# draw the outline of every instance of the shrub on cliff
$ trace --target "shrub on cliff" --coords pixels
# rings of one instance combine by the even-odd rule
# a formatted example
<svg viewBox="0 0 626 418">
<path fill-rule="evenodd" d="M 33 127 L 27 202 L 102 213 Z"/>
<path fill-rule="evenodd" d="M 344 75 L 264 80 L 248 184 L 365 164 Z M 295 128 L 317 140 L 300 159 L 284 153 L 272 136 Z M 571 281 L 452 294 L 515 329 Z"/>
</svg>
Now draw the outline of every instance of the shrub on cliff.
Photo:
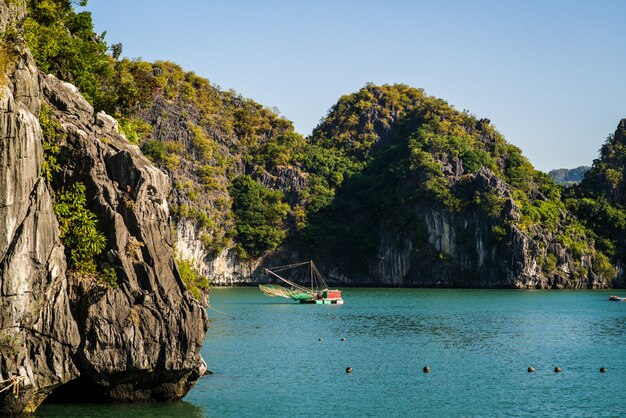
<svg viewBox="0 0 626 418">
<path fill-rule="evenodd" d="M 236 178 L 233 182 L 229 190 L 233 201 L 232 208 L 235 220 L 236 236 L 239 241 L 240 253 L 244 256 L 258 257 L 268 251 L 274 249 L 285 237 L 285 232 L 282 228 L 282 224 L 289 210 L 289 205 L 283 202 L 283 196 L 281 192 L 268 189 L 254 180 L 250 176 L 244 175 Z"/>
<path fill-rule="evenodd" d="M 86 98 L 97 108 L 102 109 L 108 99 L 103 80 L 111 78 L 114 70 L 112 60 L 106 53 L 107 47 L 103 40 L 103 35 L 94 35 L 91 16 L 89 12 L 76 13 L 73 8 L 73 2 L 69 0 L 27 0 L 28 13 L 24 25 L 26 41 L 40 69 L 47 73 L 51 73 L 63 80 L 75 84 Z M 79 5 L 86 6 L 87 0 L 80 0 Z"/>
<path fill-rule="evenodd" d="M 47 105 L 42 105 L 40 110 L 39 121 L 43 136 L 43 157 L 41 169 L 41 176 L 45 178 L 48 183 L 50 183 L 52 179 L 53 173 L 57 172 L 60 168 L 57 159 L 59 152 L 59 147 L 58 143 L 60 136 L 60 126 L 52 110 Z"/>
<path fill-rule="evenodd" d="M 209 282 L 208 278 L 204 276 L 197 271 L 189 260 L 177 259 L 177 264 L 181 279 L 187 289 L 196 300 L 201 300 L 203 294 L 209 290 Z"/>
<path fill-rule="evenodd" d="M 93 274 L 96 270 L 95 258 L 106 248 L 106 237 L 99 231 L 96 215 L 86 207 L 85 185 L 78 182 L 68 188 L 57 193 L 55 197 L 54 210 L 58 218 L 62 242 L 65 247 L 66 256 L 69 263 L 69 267 L 80 272 Z"/>
</svg>

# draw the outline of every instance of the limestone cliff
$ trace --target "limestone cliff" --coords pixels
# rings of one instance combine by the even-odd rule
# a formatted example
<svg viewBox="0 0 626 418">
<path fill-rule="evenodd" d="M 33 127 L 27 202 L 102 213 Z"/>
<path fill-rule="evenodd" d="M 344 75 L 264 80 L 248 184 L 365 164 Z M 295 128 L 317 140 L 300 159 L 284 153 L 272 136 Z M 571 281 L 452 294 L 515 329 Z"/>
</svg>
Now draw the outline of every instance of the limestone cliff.
<svg viewBox="0 0 626 418">
<path fill-rule="evenodd" d="M 93 105 L 119 117 L 119 130 L 170 177 L 172 188 L 166 199 L 176 227 L 175 248 L 185 267 L 190 261 L 216 284 L 254 283 L 263 278 L 258 273 L 262 265 L 313 258 L 340 282 L 375 285 L 498 287 L 605 287 L 612 284 L 616 271 L 608 258 L 615 250 L 567 207 L 560 187 L 532 166 L 518 148 L 508 143 L 486 120 L 458 111 L 444 101 L 405 85 L 367 85 L 358 92 L 341 97 L 308 139 L 294 132 L 292 124 L 277 112 L 219 87 L 171 62 L 159 61 L 152 63 L 119 58 L 120 44 L 109 55 L 102 36 L 94 36 L 89 13 L 74 13 L 70 1 L 45 3 L 30 1 L 27 37 L 40 66 L 79 86 Z M 109 207 L 124 216 L 133 208 L 137 183 L 127 174 L 109 170 L 107 174 L 118 186 L 102 188 L 105 198 L 90 200 L 91 209 L 106 221 Z M 87 183 L 89 193 L 100 193 L 101 178 L 78 164 L 82 155 L 66 145 L 61 155 L 66 166 L 53 182 L 57 190 L 67 180 Z M 48 93 L 47 100 L 61 111 L 65 132 L 75 139 L 90 130 L 66 131 L 73 122 L 64 115 L 66 101 Z M 131 189 L 124 198 L 125 209 L 116 209 L 112 190 L 119 192 L 120 185 Z M 123 148 L 101 131 L 103 145 L 104 154 Z M 104 129 L 113 122 L 102 114 L 96 121 Z M 93 110 L 79 103 L 74 112 L 89 114 Z M 127 266 L 123 259 L 102 263 Z M 125 243 L 115 238 L 117 252 Z M 615 180 L 618 171 L 611 169 L 609 178 Z M 75 144 L 92 146 L 73 139 Z"/>
<path fill-rule="evenodd" d="M 614 285 L 621 287 L 626 287 L 626 118 L 620 120 L 614 133 L 610 134 L 600 150 L 600 155 L 593 163 L 591 169 L 587 171 L 581 183 L 569 190 L 569 206 L 597 235 L 598 246 L 606 252 L 617 268 L 617 278 Z"/>
<path fill-rule="evenodd" d="M 200 272 L 210 278 L 212 285 L 252 284 L 256 282 L 255 272 L 262 260 L 242 259 L 235 248 L 233 239 L 235 227 L 231 213 L 232 200 L 228 190 L 233 178 L 248 173 L 268 188 L 281 190 L 292 205 L 296 205 L 299 198 L 298 193 L 306 187 L 306 173 L 291 165 L 273 164 L 269 167 L 263 164 L 257 156 L 269 142 L 284 136 L 294 135 L 292 123 L 269 109 L 229 91 L 223 91 L 190 72 L 185 72 L 177 65 L 167 62 L 145 63 L 149 70 L 142 75 L 150 81 L 149 100 L 132 110 L 130 117 L 147 124 L 146 135 L 140 142 L 142 150 L 163 170 L 170 175 L 172 187 L 168 200 L 174 216 L 176 235 L 176 252 L 181 259 L 191 260 Z M 135 74 L 140 70 L 133 67 Z"/>
<path fill-rule="evenodd" d="M 427 96 L 421 90 L 403 86 L 369 86 L 340 99 L 307 140 L 292 135 L 290 124 L 250 102 L 198 81 L 196 76 L 166 63 L 154 63 L 148 76 L 167 88 L 153 88 L 150 101 L 133 114 L 151 126 L 141 148 L 173 177 L 174 188 L 168 199 L 176 215 L 177 249 L 182 258 L 192 259 L 214 285 L 253 284 L 265 279 L 260 273 L 265 265 L 314 258 L 333 280 L 354 285 L 401 286 L 555 288 L 611 287 L 613 276 L 595 247 L 593 235 L 564 207 L 558 187 L 545 175 L 536 171 L 517 148 L 507 143 L 488 121 L 457 111 L 442 100 Z M 266 188 L 282 191 L 291 209 L 282 227 L 290 233 L 280 246 L 258 257 L 240 257 L 238 226 L 233 217 L 229 188 L 235 177 L 247 173 Z M 154 152 L 153 144 L 160 143 L 170 154 Z M 197 98 L 208 96 L 209 105 Z"/>
<path fill-rule="evenodd" d="M 199 354 L 208 323 L 204 303 L 192 299 L 182 282 L 173 257 L 173 241 L 168 207 L 169 179 L 118 133 L 116 121 L 103 113 L 94 114 L 93 109 L 73 86 L 39 72 L 30 53 L 18 36 L 3 39 L 2 87 L 0 95 L 0 381 L 0 414 L 31 412 L 54 391 L 56 399 L 107 401 L 170 400 L 182 397 L 207 368 Z M 67 270 L 67 263 L 53 206 L 55 193 L 78 180 L 86 185 L 89 208 L 95 213 L 107 239 L 106 253 L 97 263 L 114 268 L 119 288 L 109 288 L 96 277 L 86 277 Z M 43 136 L 38 120 L 41 103 L 51 107 L 59 121 L 62 140 L 58 160 L 60 168 L 49 185 L 41 175 L 43 156 Z M 8 28 L 18 33 L 25 10 L 19 2 L 0 2 L 0 32 L 6 34 Z"/>
<path fill-rule="evenodd" d="M 89 206 L 97 215 L 108 242 L 104 262 L 115 269 L 120 289 L 109 289 L 77 283 L 71 304 L 81 337 L 81 343 L 75 355 L 75 362 L 80 372 L 76 387 L 85 388 L 92 399 L 108 401 L 169 400 L 181 398 L 202 374 L 206 368 L 200 356 L 202 340 L 207 328 L 207 318 L 204 304 L 191 298 L 179 276 L 173 254 L 173 242 L 167 198 L 170 186 L 169 178 L 143 157 L 137 147 L 129 144 L 117 131 L 117 121 L 102 112 L 93 115 L 93 109 L 77 92 L 74 87 L 51 76 L 42 76 L 42 87 L 45 100 L 55 108 L 64 134 L 58 159 L 61 169 L 53 180 L 57 189 L 79 181 L 85 184 L 92 199 Z"/>
<path fill-rule="evenodd" d="M 355 93 L 341 98 L 313 133 L 311 143 L 346 156 L 347 161 L 357 165 L 358 169 L 334 189 L 335 195 L 331 203 L 310 215 L 300 249 L 318 255 L 322 266 L 340 281 L 355 284 L 438 287 L 591 288 L 611 286 L 615 274 L 598 263 L 604 258 L 595 247 L 593 235 L 565 206 L 561 198 L 561 189 L 546 175 L 535 170 L 517 147 L 507 143 L 486 119 L 478 119 L 465 112 L 458 112 L 442 100 L 427 96 L 420 90 L 401 85 L 368 86 Z M 321 174 L 330 186 L 332 176 Z"/>
</svg>

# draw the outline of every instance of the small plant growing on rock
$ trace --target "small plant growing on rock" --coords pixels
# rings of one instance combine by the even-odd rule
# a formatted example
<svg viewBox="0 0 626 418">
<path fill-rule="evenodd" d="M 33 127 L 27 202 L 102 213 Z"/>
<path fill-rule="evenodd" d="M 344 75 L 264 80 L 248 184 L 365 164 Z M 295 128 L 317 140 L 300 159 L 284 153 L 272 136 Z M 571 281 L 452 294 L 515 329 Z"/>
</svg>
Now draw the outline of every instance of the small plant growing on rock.
<svg viewBox="0 0 626 418">
<path fill-rule="evenodd" d="M 41 176 L 45 178 L 48 183 L 51 182 L 53 173 L 57 172 L 60 168 L 57 159 L 59 152 L 59 148 L 58 144 L 60 127 L 58 122 L 55 117 L 52 109 L 46 105 L 42 105 L 39 116 L 39 121 L 43 136 L 43 150 L 44 156 L 41 168 Z"/>
<path fill-rule="evenodd" d="M 128 209 L 133 209 L 135 204 L 135 201 L 129 196 L 124 196 L 123 200 L 124 204 L 124 206 Z"/>
<path fill-rule="evenodd" d="M 140 250 L 145 244 L 141 242 L 134 237 L 135 236 L 130 236 L 125 248 L 126 254 L 130 258 L 138 260 L 139 258 L 139 254 L 138 256 Z"/>
<path fill-rule="evenodd" d="M 130 309 L 129 314 L 126 321 L 127 325 L 131 325 L 135 327 L 137 327 L 141 325 L 141 319 L 139 315 L 138 310 L 133 307 L 133 308 Z"/>
<path fill-rule="evenodd" d="M 100 280 L 106 284 L 108 288 L 112 289 L 116 289 L 119 287 L 118 280 L 115 268 L 111 267 L 108 267 L 103 269 L 100 275 Z"/>
<path fill-rule="evenodd" d="M 19 352 L 22 343 L 19 334 L 18 334 L 7 329 L 0 331 L 0 352 L 5 353 L 10 353 L 15 354 Z"/>
<path fill-rule="evenodd" d="M 3 33 L 0 34 L 0 87 L 6 86 L 9 80 L 7 74 L 11 72 L 12 68 L 16 65 L 18 55 L 16 46 L 18 34 L 14 24 L 8 24 Z"/>
<path fill-rule="evenodd" d="M 209 280 L 195 269 L 190 260 L 185 260 L 177 259 L 177 264 L 181 279 L 186 287 L 187 289 L 196 300 L 201 300 L 203 294 L 209 290 Z"/>
</svg>

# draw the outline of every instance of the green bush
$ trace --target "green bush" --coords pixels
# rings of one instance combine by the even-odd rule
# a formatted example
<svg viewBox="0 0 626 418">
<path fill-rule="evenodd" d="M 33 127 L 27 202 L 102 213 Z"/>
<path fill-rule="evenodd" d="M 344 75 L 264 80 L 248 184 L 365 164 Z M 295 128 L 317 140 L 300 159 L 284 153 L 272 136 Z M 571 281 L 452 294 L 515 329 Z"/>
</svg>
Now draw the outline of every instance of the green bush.
<svg viewBox="0 0 626 418">
<path fill-rule="evenodd" d="M 121 133 L 125 135 L 126 139 L 132 144 L 137 144 L 151 132 L 152 127 L 148 124 L 140 119 L 134 118 L 130 118 L 122 116 L 118 116 L 119 129 Z"/>
<path fill-rule="evenodd" d="M 543 264 L 542 269 L 545 273 L 549 275 L 553 274 L 556 270 L 557 266 L 557 260 L 556 256 L 552 253 L 549 252 L 546 257 Z"/>
<path fill-rule="evenodd" d="M 484 213 L 489 217 L 493 219 L 498 219 L 501 215 L 504 208 L 505 199 L 500 197 L 493 193 L 486 192 L 481 194 L 480 205 Z"/>
<path fill-rule="evenodd" d="M 46 73 L 52 73 L 60 79 L 75 84 L 87 100 L 98 110 L 104 109 L 111 114 L 113 110 L 109 106 L 110 99 L 105 80 L 111 80 L 114 72 L 113 59 L 106 54 L 108 48 L 102 39 L 103 35 L 99 35 L 100 41 L 95 40 L 90 12 L 74 13 L 73 2 L 69 0 L 27 0 L 28 13 L 24 23 L 25 39 L 40 69 Z M 82 6 L 86 5 L 86 0 L 82 0 L 78 3 Z"/>
<path fill-rule="evenodd" d="M 242 255 L 247 256 L 258 257 L 267 251 L 272 250 L 285 238 L 286 234 L 282 227 L 283 222 L 289 210 L 289 206 L 283 202 L 284 197 L 281 192 L 268 189 L 254 180 L 249 176 L 245 175 L 235 178 L 229 190 L 233 201 L 232 205 L 237 235 Z"/>
<path fill-rule="evenodd" d="M 165 160 L 166 154 L 166 149 L 165 145 L 161 142 L 156 140 L 148 140 L 142 145 L 141 149 L 144 155 L 148 157 L 152 162 L 159 163 Z"/>
<path fill-rule="evenodd" d="M 53 173 L 57 172 L 60 168 L 56 158 L 60 152 L 58 142 L 60 138 L 60 125 L 56 118 L 52 109 L 45 104 L 41 106 L 39 117 L 39 123 L 42 130 L 43 138 L 43 158 L 40 175 L 45 178 L 48 183 L 50 183 L 52 179 Z"/>
<path fill-rule="evenodd" d="M 99 276 L 100 276 L 100 280 L 106 284 L 108 288 L 112 289 L 116 289 L 119 287 L 118 280 L 115 268 L 111 267 L 108 267 L 103 269 Z"/>
<path fill-rule="evenodd" d="M 190 122 L 188 126 L 192 134 L 192 141 L 194 149 L 196 153 L 196 159 L 197 161 L 206 163 L 211 161 L 217 149 L 217 143 L 207 136 L 207 135 L 203 128 Z"/>
<path fill-rule="evenodd" d="M 607 256 L 600 252 L 596 252 L 593 263 L 593 271 L 597 274 L 611 281 L 616 277 L 617 273 L 616 269 L 610 262 Z"/>
<path fill-rule="evenodd" d="M 494 237 L 497 241 L 501 241 L 505 238 L 507 234 L 506 230 L 503 226 L 497 225 L 492 227 L 492 233 Z"/>
<path fill-rule="evenodd" d="M 177 264 L 181 279 L 187 289 L 196 300 L 201 300 L 203 295 L 209 288 L 209 280 L 195 269 L 191 261 L 185 260 L 177 259 Z"/>
<path fill-rule="evenodd" d="M 8 25 L 3 33 L 0 33 L 0 87 L 4 87 L 9 80 L 7 74 L 10 74 L 12 68 L 16 65 L 18 55 L 16 46 L 17 32 L 13 25 Z"/>
<path fill-rule="evenodd" d="M 86 207 L 85 185 L 78 181 L 66 190 L 58 192 L 55 197 L 54 209 L 60 225 L 61 240 L 65 248 L 65 252 L 70 268 L 86 273 L 95 273 L 96 269 L 95 257 L 102 253 L 106 245 L 106 238 L 98 229 L 97 216 Z"/>
</svg>

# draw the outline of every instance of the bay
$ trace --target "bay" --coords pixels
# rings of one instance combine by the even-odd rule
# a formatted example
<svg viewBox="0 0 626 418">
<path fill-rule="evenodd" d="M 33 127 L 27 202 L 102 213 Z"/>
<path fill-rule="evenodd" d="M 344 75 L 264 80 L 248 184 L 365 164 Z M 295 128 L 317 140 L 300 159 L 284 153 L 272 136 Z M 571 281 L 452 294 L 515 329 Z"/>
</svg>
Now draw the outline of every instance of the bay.
<svg viewBox="0 0 626 418">
<path fill-rule="evenodd" d="M 197 417 L 389 416 L 626 416 L 626 303 L 608 302 L 608 296 L 617 291 L 546 291 L 423 289 L 344 289 L 345 305 L 301 305 L 285 299 L 265 297 L 257 288 L 217 288 L 212 291 L 211 327 L 205 339 L 203 355 L 213 375 L 203 377 L 183 401 L 166 404 L 144 405 L 42 405 L 36 417 L 65 417 L 76 416 Z M 432 369 L 427 375 L 421 371 L 426 364 Z M 561 374 L 553 372 L 556 366 L 563 368 Z M 600 367 L 607 367 L 608 373 L 599 373 Z M 528 366 L 536 368 L 534 373 L 527 373 Z"/>
</svg>

